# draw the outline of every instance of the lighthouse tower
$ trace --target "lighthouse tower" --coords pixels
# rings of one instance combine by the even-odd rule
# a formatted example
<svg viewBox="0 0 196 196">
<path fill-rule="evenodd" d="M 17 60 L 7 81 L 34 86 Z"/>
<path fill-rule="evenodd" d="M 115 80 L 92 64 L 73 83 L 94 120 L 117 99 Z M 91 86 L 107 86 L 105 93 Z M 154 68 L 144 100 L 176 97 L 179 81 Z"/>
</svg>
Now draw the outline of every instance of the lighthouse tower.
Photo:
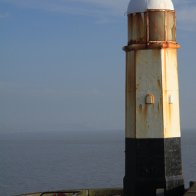
<svg viewBox="0 0 196 196">
<path fill-rule="evenodd" d="M 178 65 L 177 62 L 177 50 L 180 46 L 176 41 L 176 17 L 172 1 L 170 0 L 131 0 L 128 7 L 128 45 L 124 47 L 126 54 L 126 139 L 125 162 L 124 193 L 125 196 L 154 196 L 161 192 L 166 196 L 179 196 L 183 195 L 184 189 L 184 184 L 182 175 L 181 154 L 181 139 L 180 126 L 179 103 Z"/>
</svg>

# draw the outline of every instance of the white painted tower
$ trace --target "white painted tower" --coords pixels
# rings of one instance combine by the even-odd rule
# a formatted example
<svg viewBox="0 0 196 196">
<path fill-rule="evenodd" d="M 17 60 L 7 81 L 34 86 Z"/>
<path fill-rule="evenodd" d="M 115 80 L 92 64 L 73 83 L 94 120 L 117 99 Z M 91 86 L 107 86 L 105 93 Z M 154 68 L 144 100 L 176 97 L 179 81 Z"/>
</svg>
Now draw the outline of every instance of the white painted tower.
<svg viewBox="0 0 196 196">
<path fill-rule="evenodd" d="M 176 17 L 173 4 L 171 0 L 131 0 L 129 4 L 127 13 L 128 17 L 128 45 L 124 47 L 126 54 L 126 136 L 125 167 L 124 190 L 125 196 L 155 196 L 161 189 L 164 193 L 164 195 L 179 196 L 183 194 L 184 189 L 182 173 L 181 156 L 181 139 L 180 126 L 179 103 L 178 65 L 177 60 L 177 50 L 180 46 L 176 41 Z"/>
</svg>

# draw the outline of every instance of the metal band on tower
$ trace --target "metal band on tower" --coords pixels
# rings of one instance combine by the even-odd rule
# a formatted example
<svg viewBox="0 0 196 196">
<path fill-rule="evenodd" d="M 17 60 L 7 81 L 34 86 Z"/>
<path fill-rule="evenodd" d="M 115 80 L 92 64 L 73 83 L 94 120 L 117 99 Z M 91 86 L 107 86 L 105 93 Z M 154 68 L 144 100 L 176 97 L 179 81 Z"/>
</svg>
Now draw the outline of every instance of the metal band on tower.
<svg viewBox="0 0 196 196">
<path fill-rule="evenodd" d="M 125 196 L 156 196 L 161 190 L 165 196 L 179 196 L 183 195 L 184 189 L 184 183 L 182 175 L 181 154 L 181 139 L 180 126 L 179 103 L 178 68 L 177 59 L 177 50 L 180 46 L 176 41 L 176 16 L 173 5 L 172 0 L 131 0 L 128 9 L 128 45 L 124 47 L 126 54 L 126 134 L 125 166 L 124 189 Z"/>
</svg>

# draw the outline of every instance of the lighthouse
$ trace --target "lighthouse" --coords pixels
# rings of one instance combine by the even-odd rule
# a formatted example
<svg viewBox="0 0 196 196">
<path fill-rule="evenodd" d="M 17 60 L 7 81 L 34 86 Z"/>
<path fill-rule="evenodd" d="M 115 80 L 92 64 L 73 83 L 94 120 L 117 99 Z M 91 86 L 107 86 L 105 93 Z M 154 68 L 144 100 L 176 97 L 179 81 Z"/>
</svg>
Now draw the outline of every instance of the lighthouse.
<svg viewBox="0 0 196 196">
<path fill-rule="evenodd" d="M 178 66 L 177 59 L 177 50 L 181 47 L 176 41 L 176 15 L 173 4 L 171 0 L 131 0 L 128 6 L 127 17 L 128 15 L 128 44 L 124 48 L 126 55 L 126 86 L 125 127 L 126 131 L 125 160 L 124 196 L 155 196 L 161 194 L 167 196 L 182 196 L 184 192 L 184 183 L 182 174 L 181 153 L 181 138 L 180 123 L 179 100 Z"/>
</svg>

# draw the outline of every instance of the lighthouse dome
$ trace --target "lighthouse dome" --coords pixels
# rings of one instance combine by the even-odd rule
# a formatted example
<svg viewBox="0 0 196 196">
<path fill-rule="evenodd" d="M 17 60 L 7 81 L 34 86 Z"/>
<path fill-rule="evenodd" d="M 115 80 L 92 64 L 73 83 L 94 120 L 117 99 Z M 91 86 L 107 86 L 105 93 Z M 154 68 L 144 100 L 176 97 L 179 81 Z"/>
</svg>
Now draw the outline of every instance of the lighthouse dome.
<svg viewBox="0 0 196 196">
<path fill-rule="evenodd" d="M 174 10 L 174 6 L 173 5 L 172 0 L 130 0 L 130 2 L 128 6 L 127 14 L 139 12 L 144 12 L 148 9 L 161 9 Z"/>
</svg>

